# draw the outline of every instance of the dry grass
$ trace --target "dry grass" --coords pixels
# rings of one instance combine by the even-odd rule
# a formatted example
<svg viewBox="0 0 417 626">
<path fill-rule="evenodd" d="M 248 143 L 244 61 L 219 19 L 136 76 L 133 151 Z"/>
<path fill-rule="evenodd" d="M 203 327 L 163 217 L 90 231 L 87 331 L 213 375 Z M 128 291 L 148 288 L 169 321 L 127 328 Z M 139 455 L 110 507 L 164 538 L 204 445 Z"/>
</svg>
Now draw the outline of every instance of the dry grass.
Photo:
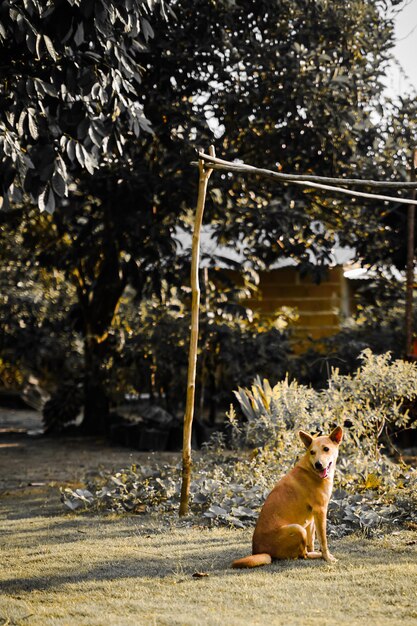
<svg viewBox="0 0 417 626">
<path fill-rule="evenodd" d="M 58 511 L 54 494 L 52 509 L 47 506 L 50 491 L 36 491 L 3 497 L 4 512 L 0 515 L 0 544 L 1 560 L 0 583 L 0 624 L 81 626 L 86 625 L 231 625 L 321 625 L 365 624 L 405 626 L 417 623 L 417 537 L 415 531 L 403 531 L 371 540 L 356 536 L 331 542 L 333 553 L 341 560 L 332 567 L 320 561 L 312 562 L 290 561 L 251 571 L 236 571 L 228 567 L 232 558 L 249 553 L 250 531 L 220 529 L 186 528 L 174 519 L 170 525 L 149 517 L 113 517 L 77 516 Z M 208 573 L 206 577 L 196 578 L 192 576 L 196 571 Z"/>
</svg>

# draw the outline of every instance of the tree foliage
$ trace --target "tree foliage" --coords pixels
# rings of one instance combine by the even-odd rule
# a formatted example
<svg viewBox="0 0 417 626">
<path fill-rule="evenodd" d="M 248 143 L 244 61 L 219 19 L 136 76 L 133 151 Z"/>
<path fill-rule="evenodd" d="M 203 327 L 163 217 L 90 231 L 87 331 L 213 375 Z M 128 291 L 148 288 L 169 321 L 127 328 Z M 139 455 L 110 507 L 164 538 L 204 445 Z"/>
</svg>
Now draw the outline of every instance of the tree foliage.
<svg viewBox="0 0 417 626">
<path fill-rule="evenodd" d="M 183 138 L 184 144 L 208 141 L 200 120 L 215 132 L 217 154 L 229 159 L 238 158 L 254 165 L 303 173 L 310 172 L 322 175 L 368 177 L 400 179 L 404 177 L 404 145 L 398 147 L 395 159 L 386 162 L 387 142 L 402 136 L 403 131 L 397 123 L 394 137 L 378 119 L 384 117 L 383 79 L 393 43 L 393 13 L 387 13 L 390 3 L 358 0 L 354 2 L 255 2 L 251 0 L 191 3 L 180 0 L 174 4 L 178 20 L 161 30 L 156 26 L 157 37 L 150 47 L 147 79 L 167 91 L 171 103 L 170 117 L 156 107 L 151 121 L 171 129 L 171 134 Z M 372 224 L 382 239 L 381 216 L 386 207 L 343 200 L 315 191 L 288 186 L 278 187 L 264 181 L 217 175 L 213 177 L 211 217 L 218 224 L 217 233 L 221 241 L 240 241 L 249 258 L 257 257 L 267 263 L 281 256 L 292 256 L 311 270 L 311 261 L 328 264 L 337 231 L 350 243 L 361 242 L 360 231 L 373 213 Z M 325 229 L 317 230 L 317 221 L 325 225 Z M 360 246 L 364 253 L 369 244 Z"/>
<path fill-rule="evenodd" d="M 7 206 L 9 194 L 16 202 L 26 193 L 35 200 L 41 210 L 52 212 L 68 194 L 69 184 L 79 172 L 85 170 L 92 176 L 104 161 L 123 158 L 125 142 L 134 140 L 144 131 L 152 131 L 137 97 L 142 78 L 139 58 L 153 34 L 150 18 L 157 5 L 164 19 L 167 15 L 164 0 L 125 0 L 115 3 L 105 0 L 60 0 L 53 2 L 46 0 L 6 0 L 0 6 L 0 48 L 2 69 L 0 84 L 0 160 L 2 165 L 1 186 L 3 205 Z"/>
<path fill-rule="evenodd" d="M 269 2 L 250 0 L 172 0 L 175 16 L 166 21 L 168 10 L 163 0 L 84 1 L 8 0 L 0 8 L 2 71 L 0 85 L 0 148 L 3 206 L 22 206 L 29 200 L 35 201 L 44 213 L 25 212 L 20 237 L 28 262 L 64 277 L 72 285 L 65 310 L 68 328 L 84 340 L 87 396 L 98 398 L 106 388 L 106 369 L 114 354 L 121 355 L 125 342 L 118 315 L 123 294 L 140 299 L 156 293 L 165 308 L 170 287 L 185 281 L 175 236 L 178 225 L 189 229 L 196 196 L 196 172 L 190 164 L 197 147 L 215 143 L 218 155 L 292 172 L 400 179 L 406 178 L 404 155 L 414 135 L 415 106 L 411 100 L 388 116 L 382 106 L 382 79 L 393 42 L 392 19 L 384 13 L 389 4 L 378 0 Z M 214 223 L 217 240 L 238 246 L 252 263 L 262 268 L 281 257 L 292 257 L 305 269 L 319 273 L 331 259 L 337 235 L 345 243 L 355 246 L 361 258 L 382 264 L 391 261 L 401 249 L 402 232 L 394 213 L 388 214 L 385 206 L 343 200 L 315 191 L 216 174 L 212 179 L 206 219 Z M 228 330 L 218 333 L 211 344 L 238 344 Z M 99 412 L 104 415 L 107 409 L 103 403 Z"/>
</svg>

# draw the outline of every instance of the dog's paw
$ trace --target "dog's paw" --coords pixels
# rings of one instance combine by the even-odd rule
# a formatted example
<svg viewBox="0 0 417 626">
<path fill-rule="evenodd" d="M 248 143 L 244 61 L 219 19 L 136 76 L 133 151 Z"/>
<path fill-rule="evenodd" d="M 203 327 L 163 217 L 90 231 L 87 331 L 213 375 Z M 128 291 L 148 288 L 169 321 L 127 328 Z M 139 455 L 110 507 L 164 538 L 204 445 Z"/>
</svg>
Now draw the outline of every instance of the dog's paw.
<svg viewBox="0 0 417 626">
<path fill-rule="evenodd" d="M 319 559 L 323 558 L 322 552 L 321 551 L 317 551 L 311 550 L 313 551 L 308 551 L 305 556 L 305 558 L 312 559 Z"/>
<path fill-rule="evenodd" d="M 334 557 L 334 556 L 329 553 L 324 555 L 323 556 L 324 560 L 329 563 L 335 563 L 339 560 Z"/>
</svg>

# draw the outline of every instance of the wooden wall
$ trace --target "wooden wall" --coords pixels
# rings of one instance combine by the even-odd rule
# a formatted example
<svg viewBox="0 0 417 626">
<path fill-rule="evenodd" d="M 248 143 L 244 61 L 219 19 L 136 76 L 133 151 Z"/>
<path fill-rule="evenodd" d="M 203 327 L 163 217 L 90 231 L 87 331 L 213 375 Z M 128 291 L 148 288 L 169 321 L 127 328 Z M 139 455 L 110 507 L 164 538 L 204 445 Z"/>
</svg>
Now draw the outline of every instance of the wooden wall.
<svg viewBox="0 0 417 626">
<path fill-rule="evenodd" d="M 340 329 L 341 321 L 351 314 L 351 301 L 348 282 L 344 276 L 343 267 L 339 266 L 329 270 L 326 278 L 318 285 L 309 277 L 302 277 L 296 268 L 289 267 L 261 273 L 260 279 L 259 292 L 256 297 L 247 301 L 248 305 L 256 310 L 269 316 L 278 311 L 283 307 L 292 307 L 298 314 L 298 320 L 291 324 L 295 338 L 300 339 L 309 337 L 317 339 L 337 333 Z"/>
</svg>

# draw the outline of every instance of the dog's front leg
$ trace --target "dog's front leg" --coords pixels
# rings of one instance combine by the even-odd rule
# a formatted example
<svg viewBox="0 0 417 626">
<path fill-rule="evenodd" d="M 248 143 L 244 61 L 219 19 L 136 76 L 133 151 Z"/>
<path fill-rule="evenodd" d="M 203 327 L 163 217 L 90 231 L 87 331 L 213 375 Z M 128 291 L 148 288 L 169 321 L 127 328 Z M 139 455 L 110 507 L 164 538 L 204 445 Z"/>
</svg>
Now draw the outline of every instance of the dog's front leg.
<svg viewBox="0 0 417 626">
<path fill-rule="evenodd" d="M 314 552 L 315 536 L 315 528 L 314 519 L 312 519 L 310 523 L 306 528 L 307 534 L 307 551 L 310 552 Z"/>
<path fill-rule="evenodd" d="M 327 520 L 327 508 L 325 509 L 320 509 L 314 513 L 314 522 L 321 548 L 322 556 L 323 559 L 328 562 L 335 562 L 338 560 L 332 556 L 328 548 L 327 541 L 327 534 L 326 530 Z"/>
<path fill-rule="evenodd" d="M 307 534 L 307 549 L 306 558 L 311 559 L 318 559 L 323 557 L 322 552 L 320 551 L 315 551 L 314 547 L 315 539 L 315 524 L 313 518 L 310 523 L 306 528 Z"/>
</svg>

